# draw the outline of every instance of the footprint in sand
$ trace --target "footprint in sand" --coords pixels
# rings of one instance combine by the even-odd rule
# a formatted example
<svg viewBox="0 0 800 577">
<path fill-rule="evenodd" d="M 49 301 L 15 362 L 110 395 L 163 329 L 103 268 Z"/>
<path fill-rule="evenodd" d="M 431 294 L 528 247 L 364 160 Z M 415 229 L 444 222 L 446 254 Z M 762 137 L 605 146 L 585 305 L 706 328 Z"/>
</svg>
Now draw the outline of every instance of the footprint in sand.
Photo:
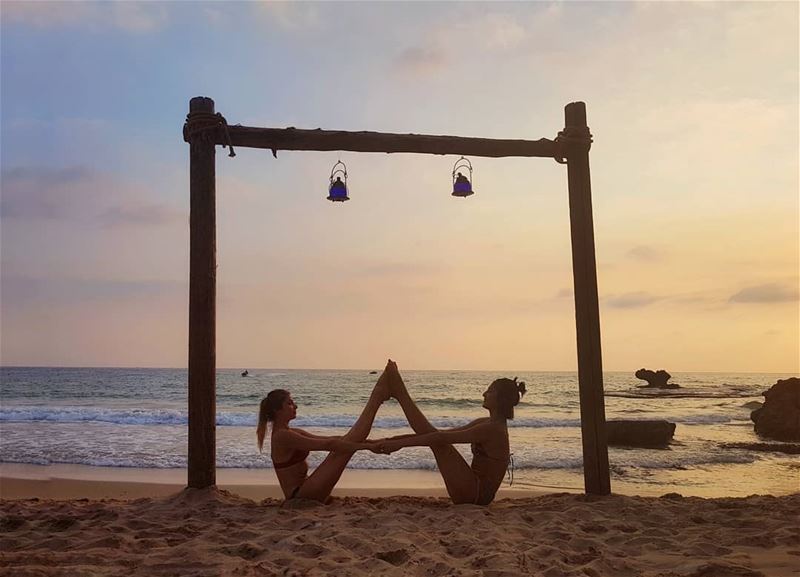
<svg viewBox="0 0 800 577">
<path fill-rule="evenodd" d="M 375 553 L 375 557 L 396 566 L 406 563 L 410 557 L 409 553 L 405 548 Z"/>
</svg>

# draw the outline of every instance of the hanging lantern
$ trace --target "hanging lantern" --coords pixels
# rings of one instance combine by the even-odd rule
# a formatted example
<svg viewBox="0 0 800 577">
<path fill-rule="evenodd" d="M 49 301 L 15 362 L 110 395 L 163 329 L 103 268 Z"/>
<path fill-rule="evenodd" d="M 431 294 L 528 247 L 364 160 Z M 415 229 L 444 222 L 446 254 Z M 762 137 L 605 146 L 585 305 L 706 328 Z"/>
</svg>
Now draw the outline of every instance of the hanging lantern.
<svg viewBox="0 0 800 577">
<path fill-rule="evenodd" d="M 329 186 L 329 194 L 327 199 L 334 202 L 343 202 L 349 200 L 347 185 L 347 173 L 345 164 L 338 160 L 331 172 Z"/>
<path fill-rule="evenodd" d="M 466 197 L 475 193 L 472 187 L 472 166 L 469 160 L 462 156 L 454 165 L 452 174 L 453 180 L 453 187 L 452 196 L 461 197 Z M 459 169 L 465 172 L 469 171 L 469 177 L 465 176 Z"/>
</svg>

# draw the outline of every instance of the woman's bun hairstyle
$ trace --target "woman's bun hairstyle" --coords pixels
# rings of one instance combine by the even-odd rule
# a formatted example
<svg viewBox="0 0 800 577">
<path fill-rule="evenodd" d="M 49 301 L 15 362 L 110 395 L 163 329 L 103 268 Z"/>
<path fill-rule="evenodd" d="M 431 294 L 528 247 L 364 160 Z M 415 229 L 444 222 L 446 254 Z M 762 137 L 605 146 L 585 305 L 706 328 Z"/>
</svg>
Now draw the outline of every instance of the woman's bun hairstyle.
<svg viewBox="0 0 800 577">
<path fill-rule="evenodd" d="M 513 379 L 503 378 L 495 380 L 492 384 L 497 388 L 500 408 L 506 419 L 514 419 L 514 412 L 513 407 L 517 405 L 526 391 L 526 386 L 524 382 L 518 382 L 516 377 Z"/>
</svg>

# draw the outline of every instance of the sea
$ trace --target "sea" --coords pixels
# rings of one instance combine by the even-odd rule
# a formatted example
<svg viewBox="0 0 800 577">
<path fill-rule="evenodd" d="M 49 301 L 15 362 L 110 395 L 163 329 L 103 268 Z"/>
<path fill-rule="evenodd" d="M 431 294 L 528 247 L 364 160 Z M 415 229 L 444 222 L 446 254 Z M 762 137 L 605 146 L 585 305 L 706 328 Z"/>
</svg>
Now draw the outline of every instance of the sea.
<svg viewBox="0 0 800 577">
<path fill-rule="evenodd" d="M 187 465 L 187 369 L 0 367 L 0 463 L 69 464 L 114 468 L 181 469 Z M 612 491 L 630 494 L 679 494 L 703 496 L 743 496 L 751 494 L 784 494 L 800 491 L 800 456 L 746 448 L 736 444 L 768 442 L 755 435 L 749 413 L 763 401 L 763 393 L 776 381 L 793 375 L 746 373 L 674 373 L 671 380 L 682 388 L 667 390 L 643 389 L 631 372 L 605 372 L 604 377 L 606 419 L 664 419 L 677 424 L 674 439 L 667 449 L 609 448 Z M 487 414 L 482 407 L 482 393 L 490 382 L 498 377 L 518 377 L 526 382 L 528 391 L 508 425 L 514 466 L 509 468 L 506 486 L 516 489 L 581 490 L 584 486 L 577 372 L 487 371 L 408 371 L 401 371 L 409 391 L 431 423 L 438 428 L 455 427 Z M 255 433 L 259 401 L 273 388 L 289 389 L 299 406 L 294 426 L 319 434 L 342 435 L 353 424 L 364 405 L 378 376 L 369 370 L 248 369 L 248 376 L 242 376 L 243 368 L 217 371 L 217 468 L 271 469 L 268 445 L 259 453 Z M 387 456 L 358 451 L 348 465 L 353 469 L 408 470 L 436 470 L 436 463 L 429 448 L 406 448 Z M 389 399 L 379 411 L 369 438 L 380 438 L 411 432 L 397 402 Z M 312 467 L 324 458 L 324 453 L 314 453 L 308 458 Z M 469 446 L 457 447 L 469 460 Z"/>
</svg>

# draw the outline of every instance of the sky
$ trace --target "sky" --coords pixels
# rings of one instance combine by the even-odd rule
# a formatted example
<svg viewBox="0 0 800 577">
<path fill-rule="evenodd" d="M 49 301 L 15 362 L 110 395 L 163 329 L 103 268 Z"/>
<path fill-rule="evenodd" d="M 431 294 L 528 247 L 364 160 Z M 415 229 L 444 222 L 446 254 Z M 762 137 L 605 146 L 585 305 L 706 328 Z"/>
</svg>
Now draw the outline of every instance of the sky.
<svg viewBox="0 0 800 577">
<path fill-rule="evenodd" d="M 604 370 L 799 372 L 800 366 L 800 235 L 798 100 L 798 2 L 292 2 L 3 2 L 0 8 L 0 362 L 5 365 L 186 367 L 188 355 L 189 148 L 181 136 L 190 97 L 209 96 L 230 124 L 527 139 L 554 138 L 564 125 L 563 108 L 571 101 L 584 101 L 594 141 L 590 155 Z M 566 167 L 550 159 L 472 158 L 475 195 L 465 199 L 451 197 L 454 156 L 277 151 L 238 148 L 236 158 L 217 148 L 217 367 L 373 368 L 395 358 L 402 369 L 577 370 Z M 326 201 L 329 172 L 338 159 L 347 164 L 350 202 Z"/>
</svg>

